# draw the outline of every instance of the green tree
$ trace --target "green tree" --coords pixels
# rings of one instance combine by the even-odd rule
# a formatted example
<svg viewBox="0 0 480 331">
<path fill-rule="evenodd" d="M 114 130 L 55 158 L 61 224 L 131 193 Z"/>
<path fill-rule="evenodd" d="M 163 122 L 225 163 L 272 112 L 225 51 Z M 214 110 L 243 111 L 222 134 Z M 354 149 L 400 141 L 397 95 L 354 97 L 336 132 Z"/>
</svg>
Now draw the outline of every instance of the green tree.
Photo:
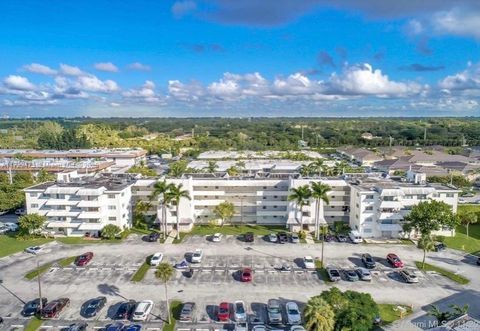
<svg viewBox="0 0 480 331">
<path fill-rule="evenodd" d="M 43 169 L 39 171 L 36 177 L 36 182 L 38 183 L 42 183 L 52 181 L 56 180 L 55 179 L 55 175 L 49 173 Z"/>
<path fill-rule="evenodd" d="M 167 306 L 167 317 L 168 315 L 167 321 L 169 325 L 171 323 L 170 312 L 169 304 L 168 291 L 167 283 L 172 277 L 175 271 L 170 263 L 162 262 L 164 263 L 160 263 L 155 272 L 155 276 L 164 284 L 165 297 Z"/>
<path fill-rule="evenodd" d="M 430 251 L 434 250 L 434 243 L 431 237 L 429 236 L 425 235 L 421 237 L 418 243 L 418 247 L 422 249 L 423 251 L 422 269 L 425 269 L 425 267 L 426 253 Z"/>
<path fill-rule="evenodd" d="M 315 237 L 318 241 L 319 239 L 320 216 L 324 217 L 323 216 L 324 212 L 324 203 L 329 206 L 329 199 L 328 194 L 331 190 L 330 186 L 326 184 L 319 182 L 312 182 L 310 186 L 311 193 L 311 197 L 315 200 L 316 204 L 315 221 Z M 323 246 L 323 240 L 322 243 Z M 322 259 L 323 262 L 323 256 Z"/>
<path fill-rule="evenodd" d="M 472 210 L 466 210 L 466 211 L 459 213 L 458 214 L 458 220 L 461 225 L 465 227 L 467 237 L 469 237 L 469 226 L 472 224 L 476 224 L 478 221 L 478 213 Z"/>
<path fill-rule="evenodd" d="M 166 210 L 168 202 L 168 193 L 175 184 L 168 183 L 164 180 L 155 183 L 154 185 L 152 194 L 150 198 L 152 199 L 158 199 L 161 210 L 161 214 L 159 218 L 160 222 L 160 229 L 166 236 L 167 232 Z M 163 229 L 161 228 L 163 224 Z"/>
<path fill-rule="evenodd" d="M 316 160 L 311 163 L 310 164 L 315 175 L 321 176 L 324 171 L 325 166 L 324 163 L 323 159 L 317 158 Z"/>
<path fill-rule="evenodd" d="M 35 233 L 42 229 L 47 219 L 46 217 L 35 213 L 31 213 L 33 214 L 27 214 L 19 217 L 18 221 L 19 225 L 19 229 L 21 234 L 26 235 L 34 234 Z"/>
<path fill-rule="evenodd" d="M 208 161 L 207 169 L 208 173 L 215 173 L 218 168 L 218 166 L 217 162 L 216 162 L 212 160 Z"/>
<path fill-rule="evenodd" d="M 134 225 L 137 227 L 145 226 L 145 214 L 151 209 L 152 205 L 150 202 L 146 201 L 138 201 L 135 206 L 133 212 L 134 210 L 134 215 L 133 217 L 134 221 Z"/>
<path fill-rule="evenodd" d="M 307 331 L 333 331 L 335 324 L 335 316 L 333 311 L 330 305 L 323 299 L 319 296 L 314 296 L 308 300 L 303 313 L 305 323 L 305 327 Z"/>
<path fill-rule="evenodd" d="M 288 201 L 293 201 L 296 205 L 300 211 L 300 223 L 302 230 L 303 228 L 303 208 L 304 206 L 309 204 L 309 201 L 311 197 L 311 193 L 312 193 L 309 186 L 307 185 L 302 185 L 304 186 L 300 186 L 297 188 L 292 188 L 291 191 L 290 195 L 288 197 Z"/>
<path fill-rule="evenodd" d="M 173 177 L 180 177 L 187 172 L 187 161 L 185 160 L 180 160 L 172 163 L 171 162 L 169 169 L 168 174 Z"/>
<path fill-rule="evenodd" d="M 106 224 L 101 231 L 101 236 L 102 238 L 110 240 L 115 238 L 120 234 L 122 230 L 117 225 L 111 224 Z"/>
<path fill-rule="evenodd" d="M 221 226 L 223 226 L 225 222 L 226 221 L 230 220 L 234 215 L 235 211 L 233 203 L 225 201 L 216 206 L 213 210 L 216 216 L 221 219 Z"/>
<path fill-rule="evenodd" d="M 434 231 L 438 231 L 443 228 L 454 229 L 458 221 L 454 216 L 450 206 L 443 202 L 432 200 L 419 203 L 420 204 L 414 206 L 408 215 L 404 219 L 405 223 L 403 227 L 404 231 L 408 233 L 414 232 L 421 237 L 426 236 L 431 237 L 431 233 Z"/>
<path fill-rule="evenodd" d="M 130 167 L 127 172 L 129 173 L 133 173 L 140 174 L 143 176 L 148 177 L 154 177 L 158 175 L 154 169 L 151 169 L 142 165 L 136 165 L 131 167 Z"/>
<path fill-rule="evenodd" d="M 179 239 L 180 237 L 180 203 L 181 199 L 185 198 L 186 199 L 191 200 L 188 190 L 183 190 L 183 185 L 181 184 L 177 184 L 179 185 L 172 185 L 169 190 L 166 194 L 166 198 L 167 202 L 172 202 L 176 207 L 176 221 L 177 219 L 176 226 L 177 233 L 176 238 Z"/>
<path fill-rule="evenodd" d="M 238 176 L 240 171 L 239 168 L 233 165 L 234 166 L 229 167 L 227 170 L 228 175 L 233 177 Z"/>
</svg>

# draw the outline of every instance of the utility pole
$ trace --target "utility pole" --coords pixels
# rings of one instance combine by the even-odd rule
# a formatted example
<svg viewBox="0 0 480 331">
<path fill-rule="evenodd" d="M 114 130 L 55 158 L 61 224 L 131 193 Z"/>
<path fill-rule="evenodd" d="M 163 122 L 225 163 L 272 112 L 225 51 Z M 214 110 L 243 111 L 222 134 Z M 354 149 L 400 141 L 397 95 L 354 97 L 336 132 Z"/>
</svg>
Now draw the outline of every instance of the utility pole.
<svg viewBox="0 0 480 331">
<path fill-rule="evenodd" d="M 42 295 L 41 286 L 41 274 L 40 271 L 37 275 L 38 285 L 39 301 L 40 313 L 43 309 Z M 39 259 L 37 254 L 36 256 L 37 270 L 39 270 Z"/>
<path fill-rule="evenodd" d="M 425 127 L 424 130 L 424 144 L 425 146 L 427 135 L 427 127 Z"/>
<path fill-rule="evenodd" d="M 301 125 L 301 139 L 304 140 L 304 127 L 305 126 Z"/>
</svg>

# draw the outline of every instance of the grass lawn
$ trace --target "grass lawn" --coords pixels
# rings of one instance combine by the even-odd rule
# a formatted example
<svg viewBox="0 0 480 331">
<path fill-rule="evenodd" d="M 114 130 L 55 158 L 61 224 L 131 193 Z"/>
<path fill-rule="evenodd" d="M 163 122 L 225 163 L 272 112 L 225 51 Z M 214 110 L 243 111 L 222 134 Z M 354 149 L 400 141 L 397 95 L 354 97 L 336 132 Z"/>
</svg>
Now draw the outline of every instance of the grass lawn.
<svg viewBox="0 0 480 331">
<path fill-rule="evenodd" d="M 40 274 L 40 275 L 46 272 L 56 263 L 60 266 L 62 267 L 66 267 L 73 263 L 77 256 L 71 256 L 73 257 L 69 257 L 52 262 L 44 264 L 35 269 L 32 270 L 25 274 L 25 278 L 29 280 L 31 280 L 35 278 Z"/>
<path fill-rule="evenodd" d="M 267 235 L 271 233 L 277 233 L 282 231 L 287 232 L 286 228 L 283 226 L 276 226 L 254 225 L 227 225 L 223 226 L 201 225 L 195 225 L 189 235 L 211 235 L 215 233 L 220 233 L 226 235 L 238 235 L 243 234 L 247 232 L 252 232 L 256 235 Z"/>
<path fill-rule="evenodd" d="M 179 318 L 182 307 L 182 303 L 183 302 L 174 300 L 170 302 L 170 310 L 171 322 L 169 325 L 166 321 L 163 327 L 163 331 L 174 331 L 175 329 L 176 322 Z"/>
<path fill-rule="evenodd" d="M 134 282 L 139 282 L 143 280 L 146 274 L 150 268 L 150 260 L 151 256 L 147 256 L 146 260 L 139 268 L 132 277 L 131 281 Z"/>
<path fill-rule="evenodd" d="M 78 256 L 74 256 L 66 258 L 65 258 L 59 261 L 58 260 L 58 265 L 60 265 L 62 267 L 66 267 L 70 265 L 74 262 L 77 257 Z"/>
<path fill-rule="evenodd" d="M 33 317 L 26 326 L 24 330 L 25 331 L 34 331 L 38 330 L 41 326 L 43 322 L 43 321 L 37 318 L 38 317 Z"/>
<path fill-rule="evenodd" d="M 410 307 L 402 305 L 390 304 L 378 304 L 381 320 L 382 318 L 382 325 L 384 325 L 389 324 L 399 319 L 403 318 L 412 313 L 412 309 Z M 405 310 L 402 317 L 400 310 L 397 308 L 400 306 L 406 309 Z"/>
<path fill-rule="evenodd" d="M 57 241 L 64 244 L 74 245 L 85 244 L 104 244 L 115 243 L 119 243 L 123 240 L 121 239 L 113 239 L 109 240 L 103 239 L 96 240 L 98 239 L 86 239 L 83 237 L 62 237 L 54 239 Z"/>
<path fill-rule="evenodd" d="M 458 283 L 463 285 L 467 284 L 471 281 L 470 280 L 462 276 L 450 271 L 427 263 L 425 263 L 425 269 L 422 269 L 422 262 L 420 261 L 415 261 L 416 266 L 419 270 L 430 271 L 434 271 L 452 280 Z"/>
<path fill-rule="evenodd" d="M 54 239 L 46 238 L 42 238 L 28 239 L 24 240 L 22 239 L 18 239 L 12 234 L 7 234 L 3 235 L 0 235 L 0 258 L 6 256 L 22 251 L 26 248 L 30 246 L 35 246 L 44 244 L 52 241 Z"/>
<path fill-rule="evenodd" d="M 480 223 L 470 225 L 469 230 L 469 238 L 466 234 L 466 230 L 464 226 L 458 226 L 456 230 L 456 235 L 453 237 L 445 237 L 444 241 L 447 246 L 451 248 L 465 251 L 476 255 L 480 255 Z"/>
</svg>

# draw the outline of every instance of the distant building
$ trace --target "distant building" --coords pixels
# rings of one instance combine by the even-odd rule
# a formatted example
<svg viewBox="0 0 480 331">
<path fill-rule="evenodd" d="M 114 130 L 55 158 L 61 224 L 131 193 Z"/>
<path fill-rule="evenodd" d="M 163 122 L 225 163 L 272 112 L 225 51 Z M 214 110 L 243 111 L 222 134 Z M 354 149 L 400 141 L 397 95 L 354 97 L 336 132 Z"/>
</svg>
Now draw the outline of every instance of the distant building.
<svg viewBox="0 0 480 331">
<path fill-rule="evenodd" d="M 372 166 L 375 162 L 382 161 L 383 157 L 369 150 L 364 148 L 350 147 L 340 148 L 336 151 L 349 160 L 357 163 L 363 166 Z"/>
<path fill-rule="evenodd" d="M 430 329 L 430 331 L 480 331 L 480 320 L 475 319 L 467 314 L 459 317 L 453 320 L 445 322 L 443 325 Z"/>
</svg>

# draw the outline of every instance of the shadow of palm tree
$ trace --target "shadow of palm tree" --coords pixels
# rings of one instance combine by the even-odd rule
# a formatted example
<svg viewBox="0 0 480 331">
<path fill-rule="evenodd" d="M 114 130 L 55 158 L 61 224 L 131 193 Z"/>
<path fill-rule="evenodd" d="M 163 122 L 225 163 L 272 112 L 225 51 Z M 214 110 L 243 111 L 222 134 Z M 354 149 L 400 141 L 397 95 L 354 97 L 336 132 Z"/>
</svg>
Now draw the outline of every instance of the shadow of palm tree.
<svg viewBox="0 0 480 331">
<path fill-rule="evenodd" d="M 116 296 L 123 298 L 123 299 L 128 300 L 127 298 L 120 294 L 120 290 L 116 285 L 104 284 L 99 284 L 98 287 L 99 292 L 105 295 Z"/>
</svg>

